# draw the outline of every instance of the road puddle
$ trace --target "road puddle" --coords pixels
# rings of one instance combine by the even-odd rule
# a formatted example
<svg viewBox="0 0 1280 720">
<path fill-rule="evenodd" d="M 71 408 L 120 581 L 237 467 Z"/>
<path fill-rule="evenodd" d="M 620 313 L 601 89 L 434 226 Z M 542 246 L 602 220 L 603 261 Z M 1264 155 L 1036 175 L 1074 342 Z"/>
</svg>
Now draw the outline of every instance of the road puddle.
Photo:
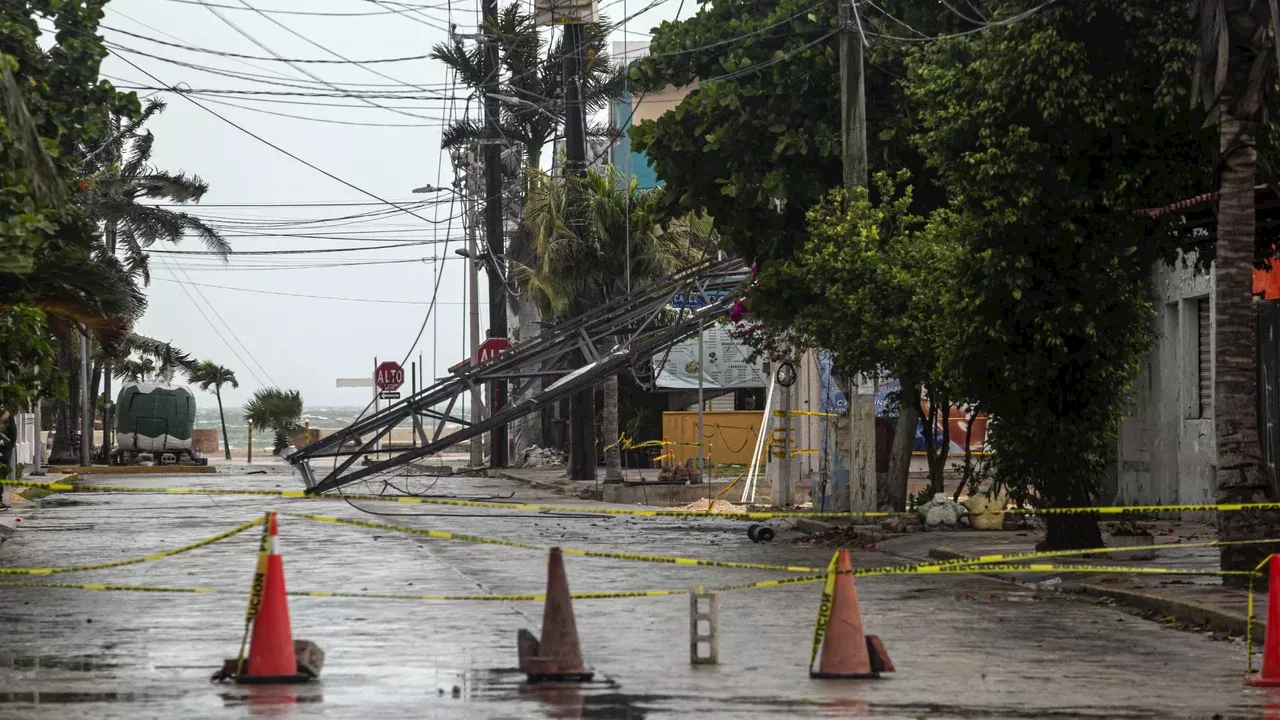
<svg viewBox="0 0 1280 720">
<path fill-rule="evenodd" d="M 119 665 L 115 663 L 107 662 L 102 659 L 89 656 L 60 657 L 56 656 L 0 657 L 0 667 L 5 667 L 22 672 L 30 672 L 42 670 L 58 670 L 78 672 L 92 672 L 115 669 Z"/>
</svg>

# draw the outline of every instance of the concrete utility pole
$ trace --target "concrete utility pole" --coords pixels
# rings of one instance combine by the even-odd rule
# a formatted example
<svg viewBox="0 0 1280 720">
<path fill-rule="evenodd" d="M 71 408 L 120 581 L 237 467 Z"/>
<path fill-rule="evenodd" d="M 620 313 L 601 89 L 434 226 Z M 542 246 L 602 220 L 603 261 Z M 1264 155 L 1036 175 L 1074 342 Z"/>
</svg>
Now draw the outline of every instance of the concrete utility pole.
<svg viewBox="0 0 1280 720">
<path fill-rule="evenodd" d="M 468 189 L 467 197 L 469 222 L 468 227 L 469 313 L 469 356 L 473 362 L 477 359 L 480 342 L 480 324 L 478 278 L 478 265 L 480 258 L 478 243 L 479 214 L 477 211 L 476 184 L 476 168 L 472 154 L 467 152 L 465 170 Z M 470 467 L 483 467 L 483 440 L 480 435 L 470 441 Z M 470 408 L 470 422 L 477 425 L 481 419 L 481 412 L 478 391 L 473 396 Z"/>
<path fill-rule="evenodd" d="M 582 177 L 586 174 L 587 157 L 584 109 L 581 99 L 582 59 L 585 34 L 580 18 L 575 17 L 564 26 L 566 52 L 562 60 L 562 69 L 565 85 L 565 174 Z M 588 387 L 573 395 L 570 404 L 570 466 L 571 480 L 593 480 L 596 476 L 594 388 Z M 583 356 L 583 363 L 589 362 L 589 358 Z"/>
<path fill-rule="evenodd" d="M 485 122 L 490 136 L 484 148 L 486 233 L 488 253 L 490 336 L 496 338 L 506 338 L 508 334 L 506 311 L 506 285 L 501 268 L 505 261 L 503 203 L 503 186 L 501 164 L 500 127 L 500 105 L 495 93 L 500 91 L 499 78 L 500 49 L 496 38 L 488 34 L 490 25 L 496 25 L 498 14 L 497 0 L 483 0 L 482 13 L 485 30 L 481 35 L 485 44 L 486 74 L 484 108 Z M 490 466 L 496 468 L 506 467 L 508 459 L 507 430 L 505 425 L 492 430 Z M 507 381 L 494 381 L 490 393 L 491 414 L 498 412 L 507 402 Z"/>
<path fill-rule="evenodd" d="M 839 5 L 842 136 L 843 177 L 845 189 L 868 186 L 868 158 L 862 37 L 852 0 L 841 0 Z M 875 384 L 873 379 L 863 377 L 854 381 L 849 388 L 848 399 L 851 457 L 849 496 L 849 511 L 853 513 L 874 511 L 876 500 L 875 414 L 874 408 Z"/>
</svg>

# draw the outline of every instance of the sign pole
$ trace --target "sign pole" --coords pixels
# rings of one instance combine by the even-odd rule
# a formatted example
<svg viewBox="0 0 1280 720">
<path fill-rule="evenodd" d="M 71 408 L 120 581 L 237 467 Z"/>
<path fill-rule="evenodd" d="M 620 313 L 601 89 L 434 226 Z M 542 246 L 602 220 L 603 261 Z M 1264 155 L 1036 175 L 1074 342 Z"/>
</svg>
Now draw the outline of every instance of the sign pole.
<svg viewBox="0 0 1280 720">
<path fill-rule="evenodd" d="M 700 328 L 698 338 L 698 449 L 699 456 L 698 471 L 701 476 L 706 464 L 705 447 L 704 410 L 705 406 L 704 395 L 704 379 L 705 375 L 704 358 L 704 330 Z"/>
</svg>

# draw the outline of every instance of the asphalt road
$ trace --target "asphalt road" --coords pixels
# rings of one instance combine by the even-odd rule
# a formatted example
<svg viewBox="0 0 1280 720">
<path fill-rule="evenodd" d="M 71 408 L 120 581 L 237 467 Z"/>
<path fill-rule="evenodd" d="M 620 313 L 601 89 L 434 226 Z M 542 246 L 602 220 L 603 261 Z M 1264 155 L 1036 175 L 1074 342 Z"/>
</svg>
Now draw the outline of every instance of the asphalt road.
<svg viewBox="0 0 1280 720">
<path fill-rule="evenodd" d="M 1243 687 L 1243 645 L 1170 629 L 1088 601 L 1048 596 L 976 576 L 864 578 L 858 587 L 866 626 L 883 639 L 898 669 L 881 681 L 816 681 L 806 673 L 819 584 L 720 594 L 720 665 L 690 667 L 688 597 L 593 600 L 574 603 L 584 652 L 598 679 L 587 686 L 528 687 L 516 671 L 515 633 L 540 624 L 541 603 L 292 598 L 294 637 L 317 641 L 328 653 L 322 682 L 306 686 L 255 689 L 209 683 L 209 674 L 237 651 L 258 538 L 254 529 L 227 541 L 172 558 L 123 568 L 7 580 L 214 588 L 220 594 L 180 595 L 0 586 L 0 718 L 502 718 L 816 717 L 979 718 L 995 717 L 1204 718 L 1263 717 L 1272 705 L 1280 718 L 1280 695 Z M 609 549 L 756 562 L 825 565 L 831 550 L 790 542 L 786 532 L 770 545 L 752 545 L 736 521 L 589 516 L 578 517 L 379 503 L 362 506 L 397 517 L 375 517 L 339 501 L 293 501 L 205 496 L 76 494 L 51 497 L 23 512 L 22 530 L 0 547 L 0 567 L 60 566 L 136 557 L 212 535 L 273 509 L 326 514 L 576 548 Z M 546 557 L 540 552 L 438 540 L 282 517 L 280 545 L 290 590 L 384 593 L 496 594 L 542 592 Z M 776 577 L 769 573 L 569 557 L 566 565 L 574 592 L 726 586 Z M 398 478 L 395 484 L 419 492 L 553 499 L 503 479 Z M 103 484 L 297 488 L 289 475 L 113 478 Z M 883 553 L 859 551 L 856 567 L 900 562 Z"/>
</svg>

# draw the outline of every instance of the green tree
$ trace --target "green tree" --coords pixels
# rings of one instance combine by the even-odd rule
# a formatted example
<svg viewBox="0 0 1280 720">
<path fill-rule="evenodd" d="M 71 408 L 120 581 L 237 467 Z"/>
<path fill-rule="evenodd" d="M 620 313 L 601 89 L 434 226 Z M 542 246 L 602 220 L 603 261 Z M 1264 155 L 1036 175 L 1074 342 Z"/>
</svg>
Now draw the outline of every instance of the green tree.
<svg viewBox="0 0 1280 720">
<path fill-rule="evenodd" d="M 1095 504 L 1131 380 L 1152 339 L 1150 269 L 1157 249 L 1149 222 L 1134 211 L 1188 197 L 1207 179 L 1208 139 L 1189 110 L 1185 77 L 1195 46 L 1185 10 L 1162 0 L 1083 0 L 1069 5 L 1052 5 L 1020 21 L 923 46 L 909 61 L 908 95 L 918 113 L 915 140 L 939 175 L 957 210 L 951 228 L 968 242 L 953 283 L 961 290 L 956 316 L 966 318 L 955 357 L 964 393 L 996 417 L 989 436 L 996 477 L 1018 501 L 1034 498 L 1045 507 Z M 1094 547 L 1102 543 L 1094 517 L 1049 515 L 1044 547 Z M 1004 3 L 995 17 L 1009 17 L 1025 7 L 1020 3 Z"/>
<path fill-rule="evenodd" d="M 540 170 L 546 147 L 555 137 L 565 118 L 563 66 L 561 61 L 568 49 L 562 36 L 552 48 L 529 15 L 516 3 L 501 10 L 496 21 L 486 28 L 486 34 L 497 43 L 499 55 L 499 116 L 496 130 L 480 120 L 466 118 L 447 125 L 442 132 L 442 147 L 478 158 L 481 143 L 501 141 L 510 144 L 503 152 L 504 195 L 503 202 L 507 216 L 519 220 L 522 216 L 521 206 L 528 188 L 526 169 Z M 609 26 L 603 18 L 601 22 L 584 24 L 584 56 L 587 60 L 581 96 L 589 119 L 623 91 L 623 75 L 607 54 Z M 459 82 L 484 98 L 486 80 L 491 77 L 483 45 L 468 46 L 459 38 L 452 43 L 435 45 L 432 56 L 454 71 Z M 525 342 L 539 335 L 541 319 L 536 304 L 527 302 L 522 295 L 509 294 L 507 299 L 512 319 L 512 341 Z M 521 222 L 509 238 L 504 254 L 512 263 L 528 265 L 536 262 L 531 233 Z M 530 445 L 541 443 L 541 423 L 532 416 L 515 421 L 516 454 Z M 587 134 L 600 136 L 608 130 L 589 126 Z M 526 381 L 538 387 L 540 379 Z"/>
<path fill-rule="evenodd" d="M 239 385 L 234 371 L 219 365 L 211 361 L 204 361 L 189 374 L 190 382 L 199 385 L 202 390 L 208 392 L 211 388 L 217 399 L 224 444 L 225 458 L 230 461 L 229 438 L 227 432 L 221 396 L 221 388 L 228 384 L 238 389 Z"/>
<path fill-rule="evenodd" d="M 655 29 L 649 55 L 630 71 L 636 89 L 643 92 L 670 87 L 693 87 L 676 109 L 630 130 L 634 146 L 646 155 L 669 191 L 663 197 L 664 215 L 676 218 L 691 210 L 713 216 L 730 249 L 765 270 L 773 262 L 785 262 L 807 242 L 806 218 L 809 210 L 842 181 L 840 90 L 836 31 L 838 3 L 812 3 L 805 0 L 709 0 L 688 20 L 665 22 Z M 901 82 L 905 56 L 912 46 L 879 41 L 868 47 L 865 68 L 870 172 L 909 170 L 914 180 L 915 212 L 926 215 L 945 201 L 909 138 L 915 117 Z M 919 30 L 945 32 L 963 22 L 943 6 L 898 0 L 886 0 L 873 6 L 859 5 L 864 28 L 886 38 L 906 30 L 880 7 Z M 906 484 L 914 431 L 905 430 L 891 452 L 893 486 Z M 899 424 L 913 429 L 920 411 L 906 392 L 899 403 Z M 753 293 L 753 305 L 759 310 L 772 302 L 763 288 Z"/>
<path fill-rule="evenodd" d="M 103 226 L 102 246 L 98 254 L 120 260 L 134 282 L 146 286 L 150 281 L 148 248 L 160 241 L 176 244 L 189 234 L 199 237 L 208 249 L 225 258 L 231 247 L 218 232 L 193 215 L 142 201 L 166 201 L 172 203 L 198 202 L 208 190 L 208 185 L 198 177 L 158 169 L 151 162 L 155 136 L 149 131 L 141 132 L 142 125 L 166 108 L 160 100 L 151 100 L 137 118 L 123 122 L 115 117 L 112 128 L 118 128 L 107 141 L 90 153 L 87 163 L 95 169 L 87 179 L 79 200 Z M 107 401 L 103 408 L 103 458 L 109 457 L 111 430 L 112 374 L 110 353 L 98 353 L 91 375 L 91 406 L 95 407 L 100 378 Z"/>
<path fill-rule="evenodd" d="M 49 331 L 58 338 L 57 365 L 65 369 L 75 358 L 76 333 L 84 332 L 113 339 L 125 333 L 144 308 L 145 299 L 129 281 L 123 265 L 96 255 L 97 230 L 91 216 L 73 201 L 83 186 L 85 149 L 102 142 L 110 133 L 110 116 L 134 117 L 139 110 L 135 95 L 120 93 L 98 77 L 99 64 L 107 52 L 95 31 L 106 0 L 72 3 L 55 0 L 17 0 L 0 4 L 0 66 L 4 79 L 0 144 L 18 151 L 0 153 L 0 246 L 5 248 L 0 275 L 0 313 L 22 304 L 42 310 Z M 59 419 L 59 434 L 65 448 L 75 422 L 74 404 L 65 404 Z M 52 41 L 40 41 L 39 17 L 55 27 Z M 73 375 L 67 386 L 73 395 L 79 393 L 79 378 Z M 45 387 L 61 386 L 61 382 L 44 382 Z"/>
<path fill-rule="evenodd" d="M 244 406 L 244 417 L 246 421 L 259 428 L 270 428 L 274 434 L 274 443 L 273 452 L 278 455 L 288 444 L 289 436 L 302 429 L 301 419 L 303 410 L 303 401 L 298 390 L 283 390 L 276 388 L 264 388 L 256 391 L 251 399 Z"/>
<path fill-rule="evenodd" d="M 955 397 L 947 370 L 956 337 L 948 310 L 951 281 L 962 247 L 946 226 L 947 214 L 942 212 L 929 224 L 911 212 L 912 191 L 904 171 L 895 179 L 882 172 L 874 180 L 881 201 L 872 204 L 866 189 L 836 190 L 810 210 L 808 218 L 809 241 L 788 260 L 771 263 L 760 272 L 747 305 L 752 317 L 764 327 L 747 325 L 746 340 L 758 349 L 779 348 L 791 353 L 822 348 L 832 351 L 834 368 L 844 377 L 888 372 L 901 381 L 901 406 L 919 408 L 925 390 L 933 406 L 946 405 Z M 930 471 L 934 492 L 942 492 L 945 454 L 930 442 Z M 906 472 L 890 487 L 888 502 L 901 511 L 907 504 Z M 914 441 L 915 415 L 909 415 L 898 431 Z M 769 300 L 757 304 L 757 292 Z"/>
<path fill-rule="evenodd" d="M 664 225 L 656 222 L 650 210 L 662 190 L 639 190 L 636 177 L 623 178 L 612 165 L 602 174 L 589 169 L 585 177 L 547 175 L 531 171 L 530 186 L 523 218 L 533 237 L 535 263 L 518 265 L 516 275 L 523 289 L 540 308 L 544 318 L 567 318 L 626 293 L 628 276 L 634 286 L 668 274 L 695 261 L 699 255 L 691 238 L 711 231 L 706 223 L 679 221 Z M 619 434 L 617 375 L 605 379 L 603 389 L 604 406 L 603 431 L 606 450 L 606 481 L 621 482 L 620 454 L 617 445 Z M 593 431 L 585 447 L 595 447 Z M 593 459 L 589 472 L 594 475 L 594 448 L 589 456 Z"/>
</svg>

